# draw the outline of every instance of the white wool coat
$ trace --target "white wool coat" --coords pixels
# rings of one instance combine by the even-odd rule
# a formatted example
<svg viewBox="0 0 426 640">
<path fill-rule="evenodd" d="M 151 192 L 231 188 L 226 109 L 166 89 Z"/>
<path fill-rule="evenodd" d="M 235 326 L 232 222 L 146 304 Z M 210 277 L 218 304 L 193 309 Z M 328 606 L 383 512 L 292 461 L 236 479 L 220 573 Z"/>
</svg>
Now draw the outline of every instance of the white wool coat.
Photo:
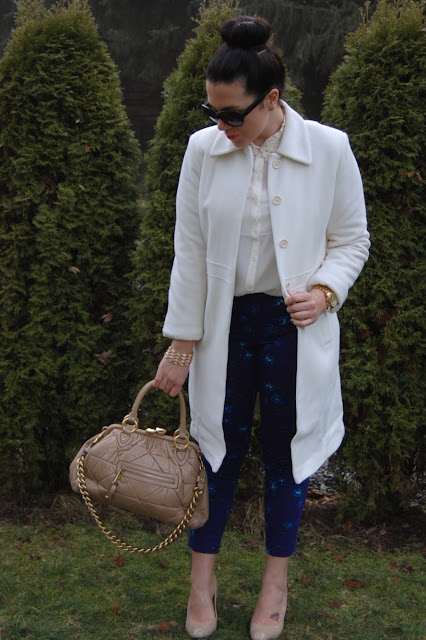
<svg viewBox="0 0 426 640">
<path fill-rule="evenodd" d="M 306 121 L 285 103 L 286 123 L 280 147 L 268 160 L 268 194 L 276 259 L 283 295 L 286 291 L 309 290 L 316 284 L 325 284 L 336 292 L 339 303 L 332 311 L 322 313 L 314 324 L 298 330 L 298 352 L 296 388 L 297 428 L 291 446 L 294 482 L 299 483 L 316 471 L 339 446 L 344 436 L 343 414 L 339 370 L 339 326 L 337 313 L 367 259 L 370 246 L 361 177 L 346 134 L 313 121 Z M 189 395 L 191 415 L 191 432 L 215 472 L 219 469 L 226 451 L 222 423 L 225 394 L 229 334 L 242 215 L 251 177 L 253 158 L 251 147 L 237 149 L 215 125 L 196 132 L 190 138 L 182 166 L 176 201 L 175 252 L 169 292 L 169 304 L 163 330 L 165 337 L 196 341 L 189 377 Z"/>
</svg>

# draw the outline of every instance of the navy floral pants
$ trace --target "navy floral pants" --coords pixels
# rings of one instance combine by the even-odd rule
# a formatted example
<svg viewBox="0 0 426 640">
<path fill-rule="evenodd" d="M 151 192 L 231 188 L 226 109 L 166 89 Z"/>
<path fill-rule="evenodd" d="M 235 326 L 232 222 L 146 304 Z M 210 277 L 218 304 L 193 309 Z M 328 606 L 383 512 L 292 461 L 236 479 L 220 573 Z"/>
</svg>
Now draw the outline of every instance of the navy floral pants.
<svg viewBox="0 0 426 640">
<path fill-rule="evenodd" d="M 296 429 L 296 407 L 297 329 L 291 322 L 282 298 L 261 294 L 252 294 L 234 298 L 229 341 L 229 351 L 223 423 L 227 452 L 223 462 L 217 473 L 213 472 L 209 464 L 205 459 L 209 483 L 210 514 L 207 523 L 200 529 L 191 532 L 188 545 L 195 551 L 214 554 L 218 552 L 234 497 L 239 473 L 249 445 L 254 408 L 257 392 L 260 400 L 261 435 L 264 469 L 265 515 L 266 553 L 273 556 L 288 557 L 295 552 L 297 533 L 308 489 L 309 478 L 300 484 L 295 484 L 292 473 L 290 445 Z M 261 470 L 252 483 L 261 483 Z"/>
</svg>

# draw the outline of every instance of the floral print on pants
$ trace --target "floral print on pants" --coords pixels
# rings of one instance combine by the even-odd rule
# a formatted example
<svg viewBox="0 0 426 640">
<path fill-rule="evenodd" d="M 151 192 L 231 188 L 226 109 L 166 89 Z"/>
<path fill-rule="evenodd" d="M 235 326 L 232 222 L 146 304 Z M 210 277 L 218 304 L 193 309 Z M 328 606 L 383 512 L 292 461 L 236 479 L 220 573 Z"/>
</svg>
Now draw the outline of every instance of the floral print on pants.
<svg viewBox="0 0 426 640">
<path fill-rule="evenodd" d="M 288 557 L 295 552 L 297 533 L 308 489 L 309 478 L 300 484 L 295 484 L 292 473 L 290 444 L 296 430 L 296 405 L 297 329 L 291 322 L 282 298 L 261 294 L 252 294 L 234 298 L 230 332 L 226 390 L 223 418 L 223 424 L 227 453 L 219 470 L 215 474 L 205 459 L 209 483 L 210 514 L 207 523 L 201 528 L 190 533 L 189 546 L 195 551 L 203 553 L 218 553 L 236 490 L 239 473 L 249 445 L 256 395 L 260 395 L 261 439 L 264 469 L 265 517 L 266 552 L 273 556 Z M 252 482 L 261 482 L 260 474 Z"/>
</svg>

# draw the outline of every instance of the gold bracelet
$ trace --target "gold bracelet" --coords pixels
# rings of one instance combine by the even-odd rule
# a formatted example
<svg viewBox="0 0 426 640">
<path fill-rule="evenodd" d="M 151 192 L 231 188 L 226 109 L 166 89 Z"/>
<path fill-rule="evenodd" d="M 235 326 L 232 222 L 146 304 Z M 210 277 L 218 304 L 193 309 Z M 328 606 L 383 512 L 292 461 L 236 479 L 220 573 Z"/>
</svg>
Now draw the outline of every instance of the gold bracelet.
<svg viewBox="0 0 426 640">
<path fill-rule="evenodd" d="M 164 357 L 173 364 L 181 366 L 189 366 L 193 358 L 193 353 L 187 353 L 185 354 L 176 352 L 170 345 L 165 353 Z"/>
</svg>

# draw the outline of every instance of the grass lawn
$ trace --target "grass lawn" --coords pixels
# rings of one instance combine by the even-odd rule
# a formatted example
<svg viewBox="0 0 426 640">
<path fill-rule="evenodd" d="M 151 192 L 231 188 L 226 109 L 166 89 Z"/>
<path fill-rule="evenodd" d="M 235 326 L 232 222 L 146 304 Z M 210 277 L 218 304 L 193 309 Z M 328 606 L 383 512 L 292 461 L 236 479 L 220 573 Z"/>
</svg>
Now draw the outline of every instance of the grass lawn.
<svg viewBox="0 0 426 640">
<path fill-rule="evenodd" d="M 88 518 L 75 497 L 66 497 L 52 509 L 56 517 L 43 510 L 28 518 L 4 518 L 0 520 L 0 639 L 8 640 L 175 640 L 187 637 L 184 629 L 190 559 L 185 537 L 166 549 L 151 555 L 132 555 L 119 552 Z M 386 544 L 388 533 L 385 526 L 361 532 L 327 523 L 327 513 L 318 519 L 316 511 L 306 517 L 301 530 L 299 546 L 291 565 L 289 603 L 283 638 L 290 640 L 376 640 L 393 639 L 426 640 L 425 567 L 420 537 L 394 545 Z M 247 640 L 250 620 L 260 586 L 264 556 L 262 536 L 246 527 L 243 531 L 231 530 L 226 533 L 217 568 L 219 626 L 212 638 L 216 640 Z M 140 532 L 140 524 L 132 517 L 114 517 L 116 527 L 134 543 L 146 546 L 159 541 L 152 533 Z"/>
</svg>

